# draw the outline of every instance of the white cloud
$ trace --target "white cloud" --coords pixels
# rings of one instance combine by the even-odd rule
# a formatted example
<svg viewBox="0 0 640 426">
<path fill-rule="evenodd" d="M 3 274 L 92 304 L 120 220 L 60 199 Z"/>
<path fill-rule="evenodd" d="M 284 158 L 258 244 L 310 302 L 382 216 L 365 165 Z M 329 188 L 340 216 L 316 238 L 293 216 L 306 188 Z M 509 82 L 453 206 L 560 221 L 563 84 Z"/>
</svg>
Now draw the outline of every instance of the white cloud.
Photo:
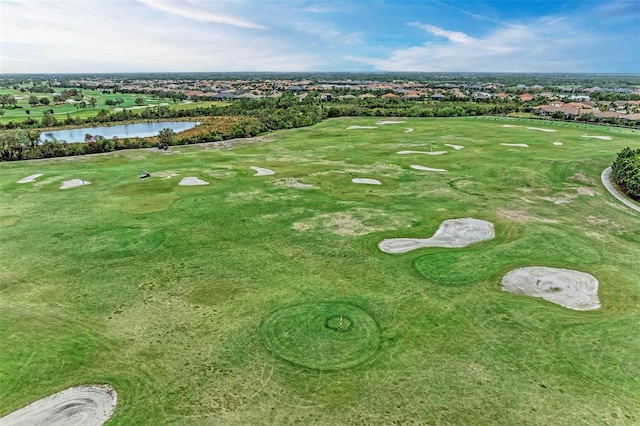
<svg viewBox="0 0 640 426">
<path fill-rule="evenodd" d="M 274 31 L 262 31 L 235 25 L 214 25 L 180 16 L 159 16 L 149 13 L 145 6 L 135 1 L 102 2 L 90 1 L 33 1 L 7 2 L 3 0 L 0 18 L 0 37 L 2 41 L 2 59 L 0 63 L 0 73 L 110 72 L 178 71 L 305 71 L 319 68 L 324 64 L 318 53 L 300 48 L 298 40 L 284 36 Z"/>
<path fill-rule="evenodd" d="M 180 3 L 180 6 L 175 5 L 175 2 L 170 3 L 153 0 L 137 0 L 142 4 L 156 10 L 201 22 L 210 22 L 236 26 L 240 27 L 265 30 L 269 28 L 262 25 L 249 21 L 230 16 L 221 15 L 212 13 L 187 3 Z"/>
<path fill-rule="evenodd" d="M 434 35 L 447 38 L 449 41 L 457 43 L 470 43 L 474 40 L 467 35 L 461 32 L 448 31 L 438 27 L 432 25 L 415 23 L 408 24 L 422 29 Z"/>
<path fill-rule="evenodd" d="M 429 41 L 421 45 L 394 50 L 385 58 L 351 58 L 372 65 L 377 69 L 384 71 L 462 71 L 489 72 L 580 72 L 586 70 L 585 65 L 593 60 L 594 39 L 574 29 L 563 20 L 555 18 L 543 18 L 529 24 L 507 24 L 482 37 L 471 37 L 463 33 L 450 31 L 431 25 L 416 23 L 408 24 L 422 29 L 438 37 L 446 37 L 446 41 Z"/>
</svg>

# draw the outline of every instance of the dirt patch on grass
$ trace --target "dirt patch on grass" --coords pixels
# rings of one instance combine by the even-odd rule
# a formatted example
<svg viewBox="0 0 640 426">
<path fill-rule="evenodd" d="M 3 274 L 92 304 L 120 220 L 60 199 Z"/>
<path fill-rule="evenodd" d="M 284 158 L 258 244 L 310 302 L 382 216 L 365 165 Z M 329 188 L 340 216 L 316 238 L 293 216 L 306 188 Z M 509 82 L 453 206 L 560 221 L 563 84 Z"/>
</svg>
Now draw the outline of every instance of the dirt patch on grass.
<svg viewBox="0 0 640 426">
<path fill-rule="evenodd" d="M 487 221 L 471 218 L 462 218 L 460 219 L 451 219 L 443 222 L 433 236 L 425 239 L 407 238 L 384 239 L 378 246 L 381 251 L 392 254 L 399 254 L 425 247 L 435 247 L 458 248 L 463 247 L 478 242 L 494 238 L 495 234 L 493 224 Z"/>
<path fill-rule="evenodd" d="M 519 210 L 503 210 L 498 210 L 497 214 L 501 217 L 510 220 L 518 222 L 522 222 L 535 221 L 545 223 L 560 223 L 560 221 L 551 219 L 543 218 L 538 217 Z"/>
<path fill-rule="evenodd" d="M 101 426 L 114 414 L 117 402 L 117 393 L 113 387 L 106 385 L 88 385 L 70 388 L 39 400 L 0 419 L 0 424 L 7 426 L 17 425 L 79 426 Z"/>
<path fill-rule="evenodd" d="M 292 229 L 300 232 L 317 231 L 325 231 L 342 236 L 360 236 L 383 230 L 397 228 L 409 228 L 411 221 L 411 217 L 401 214 L 389 214 L 382 210 L 359 208 L 355 208 L 344 212 L 321 214 L 292 224 Z"/>
<path fill-rule="evenodd" d="M 566 204 L 572 202 L 572 200 L 581 195 L 588 196 L 595 196 L 596 194 L 595 190 L 587 187 L 578 187 L 574 189 L 576 193 L 570 194 L 572 193 L 565 193 L 561 195 L 563 196 L 557 197 L 538 197 L 541 199 L 552 202 L 555 204 Z"/>
<path fill-rule="evenodd" d="M 540 266 L 533 266 L 512 270 L 503 277 L 501 284 L 503 290 L 512 293 L 538 297 L 574 310 L 592 310 L 600 308 L 600 302 L 598 296 L 598 279 L 587 273 L 573 270 Z"/>
<path fill-rule="evenodd" d="M 297 178 L 289 177 L 291 178 L 285 178 L 274 181 L 274 184 L 298 189 L 318 189 L 317 185 L 307 184 L 302 182 Z"/>
</svg>

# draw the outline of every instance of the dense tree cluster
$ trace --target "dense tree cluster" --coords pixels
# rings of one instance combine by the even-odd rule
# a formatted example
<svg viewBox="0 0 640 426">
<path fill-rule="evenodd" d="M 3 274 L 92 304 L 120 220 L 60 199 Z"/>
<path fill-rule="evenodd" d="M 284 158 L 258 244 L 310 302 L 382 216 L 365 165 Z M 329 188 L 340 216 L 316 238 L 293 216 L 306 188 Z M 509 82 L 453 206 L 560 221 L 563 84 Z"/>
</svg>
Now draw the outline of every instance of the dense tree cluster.
<svg viewBox="0 0 640 426">
<path fill-rule="evenodd" d="M 616 160 L 612 163 L 612 171 L 611 175 L 613 180 L 631 197 L 640 201 L 640 148 L 633 150 L 628 147 L 618 153 Z"/>
</svg>

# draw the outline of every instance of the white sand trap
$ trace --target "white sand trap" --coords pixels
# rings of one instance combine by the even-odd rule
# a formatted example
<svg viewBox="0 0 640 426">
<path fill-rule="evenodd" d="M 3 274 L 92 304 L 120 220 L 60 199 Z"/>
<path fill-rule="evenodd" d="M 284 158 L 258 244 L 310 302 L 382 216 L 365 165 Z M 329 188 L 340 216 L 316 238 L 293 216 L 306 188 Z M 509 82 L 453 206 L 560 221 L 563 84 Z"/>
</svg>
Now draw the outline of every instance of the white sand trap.
<svg viewBox="0 0 640 426">
<path fill-rule="evenodd" d="M 514 125 L 509 125 L 505 124 L 500 127 L 507 128 L 517 128 L 522 126 Z"/>
<path fill-rule="evenodd" d="M 19 183 L 28 183 L 33 182 L 39 177 L 43 176 L 43 174 L 35 174 L 28 176 L 16 182 Z"/>
<path fill-rule="evenodd" d="M 412 128 L 408 128 L 403 132 L 405 133 L 409 133 L 414 131 L 414 129 Z"/>
<path fill-rule="evenodd" d="M 117 401 L 117 392 L 109 385 L 89 385 L 70 388 L 39 400 L 0 419 L 0 426 L 38 425 L 57 426 L 99 426 L 104 424 L 114 413 Z"/>
<path fill-rule="evenodd" d="M 557 146 L 561 146 L 564 144 L 561 142 L 553 142 L 553 145 Z"/>
<path fill-rule="evenodd" d="M 378 125 L 382 125 L 395 124 L 399 124 L 406 123 L 406 121 L 379 121 L 375 123 Z"/>
<path fill-rule="evenodd" d="M 269 175 L 273 175 L 276 173 L 272 170 L 268 169 L 254 166 L 249 167 L 257 172 L 254 176 L 262 176 Z"/>
<path fill-rule="evenodd" d="M 464 148 L 464 146 L 457 145 L 451 144 L 444 144 L 444 145 L 452 148 L 456 150 L 460 150 Z"/>
<path fill-rule="evenodd" d="M 517 147 L 529 147 L 529 145 L 528 144 L 520 143 L 502 143 L 500 144 L 504 146 Z"/>
<path fill-rule="evenodd" d="M 568 308 L 578 310 L 592 310 L 600 308 L 600 302 L 598 296 L 598 280 L 588 273 L 572 270 L 539 266 L 519 268 L 507 273 L 503 278 L 501 284 L 504 291 L 541 298 Z"/>
<path fill-rule="evenodd" d="M 200 179 L 196 177 L 185 177 L 180 181 L 179 185 L 184 186 L 190 186 L 207 185 L 210 183 L 208 182 Z"/>
<path fill-rule="evenodd" d="M 376 126 L 365 126 L 354 125 L 347 127 L 348 130 L 363 129 L 375 129 L 378 127 Z"/>
<path fill-rule="evenodd" d="M 367 178 L 356 178 L 352 179 L 352 182 L 358 184 L 364 184 L 377 185 L 381 185 L 381 183 L 379 180 Z"/>
<path fill-rule="evenodd" d="M 526 127 L 526 129 L 532 130 L 536 130 L 546 132 L 555 132 L 558 130 L 550 129 L 541 128 L 533 127 Z"/>
<path fill-rule="evenodd" d="M 381 242 L 378 246 L 380 250 L 387 253 L 396 254 L 403 253 L 423 247 L 434 247 L 457 248 L 464 247 L 470 244 L 491 239 L 495 237 L 495 231 L 492 223 L 487 221 L 471 218 L 463 218 L 459 219 L 452 219 L 444 221 L 432 237 L 425 239 L 406 238 L 386 239 Z"/>
<path fill-rule="evenodd" d="M 594 136 L 584 135 L 581 137 L 586 138 L 591 138 L 603 140 L 611 140 L 613 139 L 609 136 Z"/>
<path fill-rule="evenodd" d="M 410 166 L 412 169 L 426 171 L 441 172 L 445 172 L 448 170 L 444 169 L 432 168 L 419 165 L 412 165 Z"/>
<path fill-rule="evenodd" d="M 420 151 L 404 150 L 402 151 L 398 151 L 397 154 L 405 155 L 406 154 L 417 154 L 436 155 L 441 155 L 447 153 L 447 151 Z"/>
<path fill-rule="evenodd" d="M 68 189 L 76 187 L 81 186 L 87 185 L 91 183 L 82 179 L 72 179 L 67 181 L 63 181 L 60 187 L 60 189 Z"/>
</svg>

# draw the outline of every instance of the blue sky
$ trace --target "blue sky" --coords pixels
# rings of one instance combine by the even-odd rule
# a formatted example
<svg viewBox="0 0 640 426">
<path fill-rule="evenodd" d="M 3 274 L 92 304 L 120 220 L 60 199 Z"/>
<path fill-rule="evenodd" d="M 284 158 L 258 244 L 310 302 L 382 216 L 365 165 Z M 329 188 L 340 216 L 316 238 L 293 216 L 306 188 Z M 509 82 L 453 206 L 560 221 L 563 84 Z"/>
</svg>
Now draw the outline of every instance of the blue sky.
<svg viewBox="0 0 640 426">
<path fill-rule="evenodd" d="M 561 72 L 640 73 L 640 0 L 506 1 L 409 1 L 373 0 L 347 1 L 187 0 L 0 0 L 0 73 L 203 71 L 354 71 Z"/>
</svg>

